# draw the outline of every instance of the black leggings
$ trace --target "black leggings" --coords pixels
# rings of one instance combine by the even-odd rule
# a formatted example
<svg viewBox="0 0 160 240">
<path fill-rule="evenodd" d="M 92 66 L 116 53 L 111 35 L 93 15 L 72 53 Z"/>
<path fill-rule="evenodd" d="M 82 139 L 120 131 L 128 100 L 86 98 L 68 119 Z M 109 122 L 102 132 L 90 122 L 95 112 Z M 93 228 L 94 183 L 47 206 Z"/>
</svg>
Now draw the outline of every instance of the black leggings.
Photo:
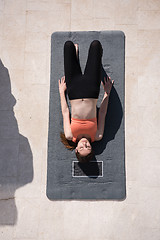
<svg viewBox="0 0 160 240">
<path fill-rule="evenodd" d="M 102 55 L 103 51 L 101 43 L 97 40 L 92 41 L 89 48 L 88 57 L 84 72 L 84 74 L 82 74 L 81 67 L 80 68 L 79 57 L 77 60 L 76 51 L 76 50 L 73 42 L 69 40 L 65 42 L 64 47 L 64 65 L 65 79 L 67 87 L 67 92 L 70 100 L 76 99 L 87 98 L 91 98 L 98 99 L 100 89 L 101 77 L 101 72 L 102 62 L 101 64 Z"/>
</svg>

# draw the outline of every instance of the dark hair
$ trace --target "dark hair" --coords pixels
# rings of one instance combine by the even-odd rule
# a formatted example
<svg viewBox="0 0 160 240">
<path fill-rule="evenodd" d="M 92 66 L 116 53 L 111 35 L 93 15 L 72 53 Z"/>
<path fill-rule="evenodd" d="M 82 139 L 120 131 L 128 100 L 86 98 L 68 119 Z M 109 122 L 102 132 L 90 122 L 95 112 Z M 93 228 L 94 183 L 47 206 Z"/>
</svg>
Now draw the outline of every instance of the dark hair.
<svg viewBox="0 0 160 240">
<path fill-rule="evenodd" d="M 92 160 L 92 159 L 94 155 L 94 153 L 93 148 L 89 154 L 85 156 L 81 156 L 77 150 L 76 154 L 77 158 L 79 161 L 79 162 L 86 163 Z"/>
<path fill-rule="evenodd" d="M 76 148 L 77 144 L 78 143 L 75 143 L 71 140 L 69 140 L 66 138 L 64 133 L 60 132 L 60 135 L 61 141 L 67 149 L 72 151 Z"/>
<path fill-rule="evenodd" d="M 61 141 L 67 149 L 73 151 L 76 147 L 80 139 L 78 139 L 77 138 L 76 143 L 71 140 L 66 139 L 65 134 L 61 132 L 60 135 Z M 83 163 L 88 162 L 91 160 L 92 160 L 92 159 L 94 155 L 94 153 L 93 148 L 90 153 L 86 156 L 81 156 L 79 152 L 78 151 L 75 153 L 78 160 Z M 89 141 L 91 144 L 91 139 L 89 138 L 87 138 Z"/>
</svg>

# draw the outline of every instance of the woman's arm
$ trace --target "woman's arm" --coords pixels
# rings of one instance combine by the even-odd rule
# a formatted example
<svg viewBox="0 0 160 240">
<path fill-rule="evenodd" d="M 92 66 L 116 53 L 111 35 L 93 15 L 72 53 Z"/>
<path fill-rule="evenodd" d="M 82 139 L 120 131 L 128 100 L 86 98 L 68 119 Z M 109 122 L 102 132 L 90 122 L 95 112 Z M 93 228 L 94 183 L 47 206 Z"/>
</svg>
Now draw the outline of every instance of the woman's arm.
<svg viewBox="0 0 160 240">
<path fill-rule="evenodd" d="M 62 115 L 66 114 L 64 113 L 69 113 L 69 110 L 65 95 L 65 92 L 60 92 L 61 105 Z"/>
<path fill-rule="evenodd" d="M 73 136 L 72 135 L 70 123 L 70 115 L 68 106 L 66 101 L 65 94 L 66 93 L 62 93 L 60 94 L 61 100 L 61 106 L 63 118 L 63 125 L 65 137 L 69 140 L 72 140 Z"/>
<path fill-rule="evenodd" d="M 73 136 L 72 135 L 70 124 L 70 115 L 68 106 L 65 95 L 66 88 L 65 77 L 61 77 L 61 83 L 59 79 L 59 90 L 61 102 L 61 107 L 63 119 L 63 125 L 65 137 L 69 140 L 72 140 Z"/>
<path fill-rule="evenodd" d="M 102 83 L 103 86 L 105 91 L 104 96 L 101 103 L 98 116 L 98 125 L 96 134 L 95 141 L 98 141 L 102 139 L 104 131 L 105 123 L 105 119 L 108 107 L 108 105 L 109 97 L 112 86 L 114 82 L 114 80 L 111 81 L 110 78 L 108 78 L 106 79 L 108 80 L 104 79 L 105 84 Z"/>
<path fill-rule="evenodd" d="M 108 106 L 109 94 L 108 95 L 105 91 L 104 95 L 103 100 L 102 100 L 98 115 L 98 125 L 96 134 L 95 141 L 97 141 L 101 140 L 103 136 L 105 123 L 105 119 L 107 111 Z"/>
<path fill-rule="evenodd" d="M 67 89 L 65 80 L 65 76 L 64 75 L 61 79 L 61 80 L 60 82 L 60 78 L 58 82 L 59 82 L 59 90 L 61 102 L 61 106 L 62 114 L 63 116 L 64 113 L 69 111 L 65 95 L 66 88 Z"/>
</svg>

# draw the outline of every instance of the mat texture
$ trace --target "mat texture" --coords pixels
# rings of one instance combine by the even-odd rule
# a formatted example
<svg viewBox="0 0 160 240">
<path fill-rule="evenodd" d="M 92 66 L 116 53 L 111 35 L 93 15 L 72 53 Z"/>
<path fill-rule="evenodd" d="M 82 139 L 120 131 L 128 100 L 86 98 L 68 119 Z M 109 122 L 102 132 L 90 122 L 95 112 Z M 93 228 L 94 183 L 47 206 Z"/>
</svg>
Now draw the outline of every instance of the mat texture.
<svg viewBox="0 0 160 240">
<path fill-rule="evenodd" d="M 47 186 L 46 193 L 48 198 L 52 200 L 79 199 L 102 199 L 124 200 L 126 196 L 125 152 L 125 118 L 124 120 L 125 112 L 125 34 L 121 31 L 80 31 L 76 32 L 53 32 L 51 39 L 51 65 L 50 88 L 49 117 L 48 147 L 47 174 Z M 106 118 L 104 135 L 102 140 L 98 142 L 94 142 L 92 146 L 95 152 L 95 158 L 91 161 L 97 161 L 97 164 L 94 164 L 94 172 L 99 173 L 99 161 L 103 161 L 103 176 L 92 176 L 93 174 L 89 174 L 88 165 L 87 170 L 78 163 L 76 167 L 76 177 L 74 177 L 72 166 L 73 166 L 72 162 L 77 160 L 75 153 L 66 149 L 60 140 L 60 132 L 63 131 L 63 121 L 60 102 L 60 98 L 58 88 L 58 81 L 64 74 L 64 60 L 63 49 L 65 41 L 70 40 L 79 45 L 79 56 L 81 68 L 83 74 L 87 58 L 90 43 L 97 38 L 101 43 L 103 48 L 102 65 L 102 78 L 107 75 L 114 79 L 114 84 L 110 96 Z M 104 92 L 102 85 L 97 105 L 97 114 Z M 67 96 L 68 103 L 71 112 L 71 107 Z M 83 177 L 81 173 L 83 171 L 85 176 Z M 79 171 L 81 176 L 77 177 Z M 93 171 L 92 166 L 90 171 Z"/>
</svg>

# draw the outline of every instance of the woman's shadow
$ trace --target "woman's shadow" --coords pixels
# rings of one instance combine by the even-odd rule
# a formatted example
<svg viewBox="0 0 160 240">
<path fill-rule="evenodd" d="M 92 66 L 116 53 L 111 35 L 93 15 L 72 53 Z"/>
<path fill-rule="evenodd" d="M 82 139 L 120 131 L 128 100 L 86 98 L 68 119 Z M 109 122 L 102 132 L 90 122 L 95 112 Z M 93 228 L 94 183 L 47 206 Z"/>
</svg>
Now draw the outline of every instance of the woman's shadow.
<svg viewBox="0 0 160 240">
<path fill-rule="evenodd" d="M 14 97 L 11 92 L 11 86 L 9 74 L 8 69 L 4 67 L 4 65 L 0 59 L 0 207 L 1 211 L 0 216 L 0 225 L 12 225 L 16 224 L 17 220 L 17 209 L 15 203 L 15 199 L 14 195 L 16 190 L 21 187 L 28 183 L 32 182 L 33 178 L 33 158 L 30 146 L 27 138 L 20 134 L 19 131 L 17 121 L 14 114 L 13 108 L 16 103 L 16 99 Z"/>
<path fill-rule="evenodd" d="M 110 94 L 108 105 L 107 112 L 105 120 L 105 125 L 104 132 L 102 140 L 98 141 L 92 143 L 93 150 L 95 154 L 94 158 L 91 160 L 94 161 L 94 165 L 92 162 L 92 168 L 90 167 L 90 163 L 84 164 L 79 164 L 79 166 L 84 173 L 89 177 L 91 178 L 96 178 L 100 175 L 101 171 L 101 165 L 97 162 L 96 157 L 96 155 L 100 155 L 105 149 L 107 145 L 108 142 L 114 139 L 117 132 L 121 125 L 123 115 L 123 111 L 121 102 L 117 92 L 113 84 Z M 107 75 L 102 65 L 101 74 L 101 78 L 103 82 L 104 77 L 107 78 Z M 104 91 L 102 85 L 101 88 L 99 98 L 99 103 L 103 99 Z M 99 109 L 97 106 L 97 120 L 98 118 Z M 95 173 L 95 176 L 93 177 L 93 173 Z"/>
</svg>

